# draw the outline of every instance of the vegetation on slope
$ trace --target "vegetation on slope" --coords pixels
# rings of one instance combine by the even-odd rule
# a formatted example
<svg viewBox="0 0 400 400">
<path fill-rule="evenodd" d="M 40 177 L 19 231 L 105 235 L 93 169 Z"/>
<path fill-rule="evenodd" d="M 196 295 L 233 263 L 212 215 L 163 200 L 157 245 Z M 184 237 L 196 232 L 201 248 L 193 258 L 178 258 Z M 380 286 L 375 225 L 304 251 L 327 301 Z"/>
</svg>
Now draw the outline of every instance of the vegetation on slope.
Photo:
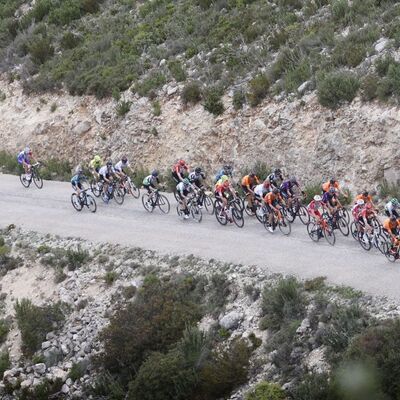
<svg viewBox="0 0 400 400">
<path fill-rule="evenodd" d="M 267 95 L 296 92 L 301 83 L 309 81 L 309 88 L 317 88 L 320 103 L 329 107 L 335 107 L 354 98 L 361 86 L 364 100 L 397 98 L 400 94 L 400 63 L 383 56 L 374 61 L 372 67 L 364 60 L 375 53 L 373 44 L 382 37 L 389 38 L 388 48 L 397 49 L 400 41 L 400 5 L 395 0 L 277 0 L 270 2 L 259 0 L 156 0 L 141 2 L 134 0 L 111 0 L 107 1 L 83 0 L 37 0 L 34 6 L 23 12 L 21 0 L 6 0 L 0 7 L 0 48 L 1 70 L 9 72 L 10 79 L 21 79 L 27 92 L 37 92 L 64 87 L 72 94 L 93 94 L 100 98 L 113 95 L 118 98 L 120 92 L 130 88 L 142 96 L 155 96 L 158 88 L 170 81 L 198 83 L 203 93 L 195 96 L 196 101 L 203 95 L 208 110 L 217 115 L 223 112 L 218 96 L 231 85 L 247 94 L 247 100 L 254 107 Z M 329 96 L 330 90 L 339 81 L 339 87 Z M 244 104 L 236 99 L 235 106 Z"/>
</svg>

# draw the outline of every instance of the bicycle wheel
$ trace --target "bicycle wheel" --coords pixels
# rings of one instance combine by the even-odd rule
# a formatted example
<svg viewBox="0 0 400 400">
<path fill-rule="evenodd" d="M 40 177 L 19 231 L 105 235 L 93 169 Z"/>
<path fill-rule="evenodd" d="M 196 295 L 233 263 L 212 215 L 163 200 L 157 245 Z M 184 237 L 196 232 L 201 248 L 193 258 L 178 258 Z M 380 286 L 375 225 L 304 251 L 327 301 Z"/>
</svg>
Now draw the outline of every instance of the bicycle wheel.
<svg viewBox="0 0 400 400">
<path fill-rule="evenodd" d="M 368 251 L 371 249 L 372 245 L 370 240 L 369 239 L 368 235 L 363 232 L 359 232 L 358 235 L 358 240 L 361 246 L 364 250 Z"/>
<path fill-rule="evenodd" d="M 190 209 L 191 214 L 193 219 L 197 222 L 200 223 L 202 220 L 202 213 L 198 206 L 196 205 L 192 206 Z"/>
<path fill-rule="evenodd" d="M 126 183 L 128 183 L 129 191 L 132 196 L 136 199 L 138 199 L 140 196 L 140 189 L 130 180 Z"/>
<path fill-rule="evenodd" d="M 310 221 L 310 216 L 308 211 L 306 207 L 304 206 L 300 206 L 298 210 L 298 215 L 301 222 L 305 225 L 307 225 Z"/>
<path fill-rule="evenodd" d="M 346 208 L 342 208 L 338 210 L 339 214 L 339 215 L 345 219 L 348 224 L 350 221 L 350 215 Z"/>
<path fill-rule="evenodd" d="M 372 242 L 375 248 L 376 248 L 383 254 L 385 254 L 386 249 L 388 248 L 388 244 L 386 240 L 382 234 L 378 233 L 376 234 L 374 234 Z"/>
<path fill-rule="evenodd" d="M 170 204 L 166 196 L 160 194 L 158 195 L 157 204 L 161 212 L 165 214 L 168 214 L 170 210 Z"/>
<path fill-rule="evenodd" d="M 114 196 L 113 196 L 115 201 L 118 205 L 122 205 L 124 202 L 124 191 L 120 188 L 119 187 L 114 189 Z"/>
<path fill-rule="evenodd" d="M 296 211 L 291 208 L 286 207 L 282 207 L 282 213 L 290 223 L 293 223 L 296 217 Z"/>
<path fill-rule="evenodd" d="M 278 222 L 278 227 L 282 234 L 288 236 L 291 232 L 291 225 L 287 217 L 283 216 L 282 217 Z"/>
<path fill-rule="evenodd" d="M 398 258 L 398 253 L 394 250 L 392 246 L 391 245 L 387 247 L 385 254 L 386 258 L 391 262 L 395 262 Z"/>
<path fill-rule="evenodd" d="M 146 211 L 147 211 L 150 213 L 152 213 L 154 209 L 154 207 L 152 204 L 152 199 L 151 201 L 150 196 L 148 193 L 144 193 L 142 196 L 142 203 Z"/>
<path fill-rule="evenodd" d="M 179 203 L 178 205 L 177 203 L 176 210 L 178 217 L 183 217 L 183 212 L 180 207 L 181 207 Z"/>
<path fill-rule="evenodd" d="M 178 194 L 176 190 L 176 188 L 174 188 L 173 193 L 176 201 L 179 203 L 180 199 Z"/>
<path fill-rule="evenodd" d="M 89 210 L 93 213 L 95 213 L 97 209 L 97 205 L 95 199 L 91 195 L 87 194 L 86 195 L 86 204 L 85 204 Z"/>
<path fill-rule="evenodd" d="M 99 197 L 100 196 L 102 191 L 102 187 L 101 183 L 94 180 L 91 180 L 90 182 L 90 186 L 91 190 L 95 197 Z"/>
<path fill-rule="evenodd" d="M 205 208 L 208 214 L 212 215 L 214 212 L 214 204 L 211 197 L 208 195 L 204 195 L 203 200 L 203 205 Z"/>
<path fill-rule="evenodd" d="M 349 227 L 347 222 L 343 217 L 339 217 L 337 221 L 337 226 L 342 234 L 345 236 L 348 236 L 350 232 Z"/>
<path fill-rule="evenodd" d="M 28 188 L 30 186 L 31 180 L 26 179 L 26 174 L 24 173 L 23 172 L 20 176 L 20 180 L 22 185 L 26 188 Z"/>
<path fill-rule="evenodd" d="M 383 228 L 381 223 L 379 219 L 377 218 L 373 218 L 371 222 L 374 229 L 375 230 L 378 232 L 381 232 L 382 228 Z"/>
<path fill-rule="evenodd" d="M 314 222 L 311 222 L 307 224 L 307 232 L 310 237 L 314 242 L 318 242 L 320 238 L 320 230 L 318 225 Z"/>
<path fill-rule="evenodd" d="M 244 209 L 247 215 L 251 217 L 255 215 L 255 213 L 252 208 L 249 207 L 249 204 L 247 199 L 246 197 L 243 201 L 244 207 Z"/>
<path fill-rule="evenodd" d="M 218 222 L 222 225 L 226 225 L 228 221 L 226 214 L 223 209 L 223 207 L 216 199 L 214 207 L 215 211 L 215 215 Z"/>
<path fill-rule="evenodd" d="M 243 213 L 235 208 L 231 208 L 232 216 L 233 221 L 237 227 L 242 228 L 244 225 L 244 220 Z"/>
<path fill-rule="evenodd" d="M 333 230 L 328 224 L 323 231 L 324 236 L 328 243 L 333 246 L 335 244 L 336 238 Z"/>
<path fill-rule="evenodd" d="M 38 172 L 39 171 L 35 171 L 37 170 L 33 171 L 32 176 L 33 181 L 36 187 L 39 189 L 43 188 L 43 181 Z"/>
<path fill-rule="evenodd" d="M 83 207 L 83 205 L 80 200 L 77 194 L 75 193 L 74 192 L 71 196 L 71 202 L 73 206 L 77 211 L 81 211 Z"/>
<path fill-rule="evenodd" d="M 352 237 L 356 240 L 358 240 L 358 229 L 357 225 L 353 220 L 350 225 L 350 230 Z"/>
<path fill-rule="evenodd" d="M 256 210 L 256 212 L 255 214 L 257 219 L 260 223 L 264 223 L 264 218 L 266 214 L 266 208 L 263 206 L 261 206 L 259 205 Z"/>
</svg>

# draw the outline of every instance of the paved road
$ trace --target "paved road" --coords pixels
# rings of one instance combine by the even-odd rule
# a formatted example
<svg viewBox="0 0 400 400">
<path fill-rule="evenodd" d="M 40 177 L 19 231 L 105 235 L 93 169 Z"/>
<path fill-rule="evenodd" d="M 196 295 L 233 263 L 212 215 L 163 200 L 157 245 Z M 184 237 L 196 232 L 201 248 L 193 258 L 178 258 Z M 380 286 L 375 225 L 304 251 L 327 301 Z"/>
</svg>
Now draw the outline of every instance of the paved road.
<svg viewBox="0 0 400 400">
<path fill-rule="evenodd" d="M 12 223 L 25 229 L 65 236 L 76 236 L 93 241 L 111 242 L 142 247 L 165 253 L 182 254 L 193 254 L 197 256 L 250 265 L 257 264 L 271 271 L 294 275 L 305 278 L 320 276 L 326 276 L 329 282 L 351 286 L 371 294 L 383 295 L 400 300 L 400 262 L 392 264 L 386 258 L 376 251 L 365 252 L 351 237 L 345 238 L 338 234 L 336 244 L 333 248 L 323 240 L 319 243 L 313 243 L 309 238 L 303 225 L 295 221 L 290 237 L 284 237 L 277 231 L 272 235 L 257 221 L 247 217 L 244 228 L 240 229 L 235 226 L 220 226 L 214 216 L 205 216 L 200 225 L 191 220 L 185 221 L 178 219 L 175 210 L 175 202 L 171 200 L 171 211 L 169 215 L 163 215 L 156 209 L 153 214 L 146 213 L 140 201 L 128 197 L 122 207 L 113 202 L 107 205 L 98 200 L 98 211 L 94 215 L 85 210 L 79 213 L 74 210 L 70 203 L 71 189 L 69 183 L 53 182 L 45 182 L 42 191 L 32 187 L 28 189 L 23 188 L 16 176 L 0 175 L 0 200 L 1 208 L 0 225 L 5 226 Z"/>
</svg>

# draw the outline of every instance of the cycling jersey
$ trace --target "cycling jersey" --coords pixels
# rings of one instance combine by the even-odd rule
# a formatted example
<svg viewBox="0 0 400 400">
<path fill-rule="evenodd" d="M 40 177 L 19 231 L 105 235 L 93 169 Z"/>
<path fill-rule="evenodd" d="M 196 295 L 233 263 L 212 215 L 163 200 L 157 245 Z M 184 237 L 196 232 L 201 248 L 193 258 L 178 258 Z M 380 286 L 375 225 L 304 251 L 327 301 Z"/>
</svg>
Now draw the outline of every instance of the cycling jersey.
<svg viewBox="0 0 400 400">
<path fill-rule="evenodd" d="M 394 234 L 397 234 L 400 228 L 400 222 L 397 220 L 392 222 L 390 219 L 386 219 L 383 224 L 383 228 L 390 232 Z"/>
<path fill-rule="evenodd" d="M 73 176 L 71 180 L 71 183 L 74 188 L 77 187 L 80 189 L 82 189 L 82 183 L 80 183 L 86 179 L 83 175 L 81 175 L 77 174 Z"/>
<path fill-rule="evenodd" d="M 269 192 L 269 188 L 265 188 L 263 183 L 256 186 L 255 185 L 254 191 L 255 195 L 256 195 L 262 198 Z"/>
<path fill-rule="evenodd" d="M 267 204 L 268 205 L 275 205 L 281 200 L 282 200 L 280 195 L 279 194 L 275 194 L 272 192 L 270 192 L 265 195 L 264 200 Z"/>
<path fill-rule="evenodd" d="M 232 171 L 226 171 L 225 169 L 221 169 L 216 175 L 214 179 L 214 182 L 217 183 L 221 178 L 221 177 L 225 175 L 232 178 Z"/>
<path fill-rule="evenodd" d="M 114 167 L 114 168 L 117 172 L 121 172 L 125 169 L 124 168 L 131 166 L 130 165 L 128 160 L 125 164 L 121 159 Z"/>
<path fill-rule="evenodd" d="M 296 182 L 294 183 L 289 180 L 287 180 L 283 182 L 280 187 L 281 194 L 293 195 L 293 193 L 292 189 L 296 186 L 298 186 L 298 183 Z"/>
<path fill-rule="evenodd" d="M 250 188 L 251 189 L 257 184 L 259 184 L 259 180 L 257 176 L 252 177 L 249 175 L 247 175 L 243 177 L 241 183 L 242 187 Z"/>
<path fill-rule="evenodd" d="M 89 163 L 90 168 L 92 168 L 96 170 L 97 173 L 101 167 L 102 163 L 102 161 L 101 160 L 97 161 L 94 159 L 92 159 Z"/>
<path fill-rule="evenodd" d="M 358 218 L 359 220 L 363 220 L 364 219 L 368 221 L 374 216 L 374 212 L 370 209 L 368 209 L 365 207 L 363 208 L 362 208 L 359 214 Z"/>
<path fill-rule="evenodd" d="M 22 151 L 18 154 L 17 159 L 17 160 L 19 164 L 23 164 L 25 162 L 26 164 L 30 164 L 30 160 L 31 156 L 29 154 L 25 154 L 25 153 L 26 152 Z"/>
<path fill-rule="evenodd" d="M 159 178 L 152 175 L 149 175 L 143 179 L 143 186 L 148 188 L 148 187 L 152 186 L 151 187 L 155 188 L 155 185 L 159 183 Z"/>
<path fill-rule="evenodd" d="M 338 190 L 339 190 L 339 184 L 336 180 L 335 183 L 332 185 L 329 180 L 328 182 L 324 183 L 322 186 L 323 193 L 324 192 L 328 192 L 331 187 L 333 187 Z"/>
<path fill-rule="evenodd" d="M 321 203 L 320 202 L 318 203 L 314 200 L 312 200 L 307 207 L 307 209 L 311 215 L 315 215 L 316 216 L 321 217 L 321 212 L 319 212 L 323 210 L 323 207 Z"/>
<path fill-rule="evenodd" d="M 279 174 L 271 173 L 267 178 L 273 187 L 278 188 L 283 180 L 283 178 L 281 174 Z"/>
<path fill-rule="evenodd" d="M 115 171 L 113 167 L 110 168 L 106 166 L 104 166 L 100 168 L 99 173 L 100 176 L 108 178 L 110 175 L 115 173 Z"/>
<path fill-rule="evenodd" d="M 336 194 L 332 194 L 329 192 L 325 192 L 322 197 L 322 201 L 324 204 L 328 204 L 332 207 L 335 207 L 337 204 L 337 199 Z"/>
<path fill-rule="evenodd" d="M 365 196 L 362 194 L 360 194 L 355 197 L 355 202 L 357 202 L 358 200 L 362 200 L 365 202 L 363 203 L 368 203 L 368 202 L 372 203 L 372 197 L 371 195 Z"/>
<path fill-rule="evenodd" d="M 352 209 L 352 214 L 354 218 L 354 219 L 358 220 L 359 217 L 361 212 L 364 207 L 364 205 L 355 205 Z"/>
<path fill-rule="evenodd" d="M 186 185 L 182 182 L 180 182 L 176 187 L 177 192 L 181 198 L 186 196 L 192 191 L 192 189 L 191 187 Z"/>
<path fill-rule="evenodd" d="M 389 201 L 385 206 L 385 211 L 388 216 L 392 216 L 393 215 L 397 217 L 395 218 L 399 218 L 400 217 L 399 212 L 399 207 L 393 205 L 391 201 Z"/>
<path fill-rule="evenodd" d="M 198 174 L 195 173 L 197 172 L 191 172 L 188 177 L 191 183 L 195 184 L 196 186 L 200 188 L 202 186 L 202 182 L 205 178 L 205 174 L 202 172 Z"/>
<path fill-rule="evenodd" d="M 215 195 L 220 197 L 224 196 L 224 194 L 230 191 L 230 187 L 225 187 L 225 185 L 221 183 L 217 183 L 215 187 Z"/>
</svg>

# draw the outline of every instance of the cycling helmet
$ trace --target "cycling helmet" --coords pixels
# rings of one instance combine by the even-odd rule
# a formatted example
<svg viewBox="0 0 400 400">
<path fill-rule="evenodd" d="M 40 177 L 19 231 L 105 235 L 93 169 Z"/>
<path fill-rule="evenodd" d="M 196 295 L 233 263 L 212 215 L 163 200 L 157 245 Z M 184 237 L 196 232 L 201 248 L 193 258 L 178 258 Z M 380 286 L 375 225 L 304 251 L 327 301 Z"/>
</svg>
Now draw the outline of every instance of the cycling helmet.
<svg viewBox="0 0 400 400">
<path fill-rule="evenodd" d="M 233 168 L 229 165 L 224 165 L 223 168 L 225 171 L 229 171 Z"/>
<path fill-rule="evenodd" d="M 125 165 L 128 161 L 128 160 L 126 156 L 123 156 L 121 159 L 121 160 Z"/>
<path fill-rule="evenodd" d="M 157 170 L 153 170 L 151 174 L 152 176 L 157 177 L 159 173 L 158 172 Z"/>
<path fill-rule="evenodd" d="M 322 199 L 320 195 L 316 195 L 313 197 L 314 201 L 318 202 L 322 201 Z"/>
<path fill-rule="evenodd" d="M 197 167 L 196 169 L 195 167 L 195 172 L 198 176 L 199 173 L 200 175 L 202 171 L 201 167 Z"/>
<path fill-rule="evenodd" d="M 31 149 L 28 147 L 27 146 L 24 150 L 24 154 L 26 155 L 31 153 Z"/>
<path fill-rule="evenodd" d="M 109 167 L 112 167 L 113 164 L 111 160 L 108 160 L 106 164 L 108 168 Z"/>
<path fill-rule="evenodd" d="M 281 174 L 281 170 L 279 168 L 275 168 L 274 170 L 274 174 L 279 175 Z"/>
<path fill-rule="evenodd" d="M 185 161 L 182 159 L 180 160 L 179 161 L 179 165 L 184 166 L 186 165 Z"/>
<path fill-rule="evenodd" d="M 94 161 L 98 163 L 99 162 L 101 161 L 101 157 L 99 155 L 95 155 L 94 157 Z"/>
<path fill-rule="evenodd" d="M 333 185 L 337 182 L 336 181 L 334 178 L 331 178 L 329 182 L 330 182 L 331 185 Z"/>
<path fill-rule="evenodd" d="M 396 216 L 392 215 L 390 218 L 390 221 L 394 221 L 392 222 L 396 221 L 397 221 L 397 220 Z"/>
<path fill-rule="evenodd" d="M 367 197 L 369 194 L 369 192 L 365 190 L 364 190 L 362 194 L 363 196 Z"/>
<path fill-rule="evenodd" d="M 393 198 L 389 201 L 391 202 L 393 206 L 398 206 L 400 205 L 398 200 L 397 198 Z"/>
<path fill-rule="evenodd" d="M 275 194 L 278 194 L 279 193 L 279 189 L 275 188 L 274 188 L 272 192 Z"/>
<path fill-rule="evenodd" d="M 79 167 L 77 169 L 77 173 L 78 175 L 82 175 L 83 173 L 83 169 Z"/>
<path fill-rule="evenodd" d="M 250 172 L 249 175 L 249 177 L 253 178 L 257 175 L 253 172 Z"/>
<path fill-rule="evenodd" d="M 223 183 L 229 180 L 229 177 L 226 175 L 222 175 L 220 179 L 222 183 Z"/>
<path fill-rule="evenodd" d="M 182 181 L 185 186 L 189 186 L 190 184 L 190 183 L 189 179 L 185 178 L 186 179 L 182 179 L 184 180 Z"/>
<path fill-rule="evenodd" d="M 297 180 L 295 176 L 291 176 L 293 177 L 290 177 L 290 182 L 293 183 L 297 183 Z"/>
<path fill-rule="evenodd" d="M 358 199 L 356 203 L 358 205 L 364 205 L 365 203 L 363 199 Z"/>
</svg>

